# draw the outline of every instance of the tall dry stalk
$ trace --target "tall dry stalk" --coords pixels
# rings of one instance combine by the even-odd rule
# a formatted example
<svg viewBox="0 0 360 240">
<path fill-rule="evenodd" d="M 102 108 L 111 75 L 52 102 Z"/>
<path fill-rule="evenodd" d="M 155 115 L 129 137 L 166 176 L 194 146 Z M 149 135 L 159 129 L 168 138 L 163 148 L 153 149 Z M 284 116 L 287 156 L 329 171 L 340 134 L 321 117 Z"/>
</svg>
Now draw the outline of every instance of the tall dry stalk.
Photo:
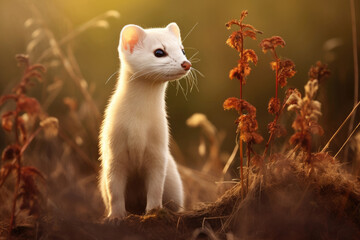
<svg viewBox="0 0 360 240">
<path fill-rule="evenodd" d="M 244 49 L 244 39 L 248 37 L 254 40 L 256 39 L 256 34 L 261 32 L 254 28 L 252 25 L 243 23 L 244 18 L 248 15 L 248 11 L 242 11 L 241 16 L 239 20 L 232 20 L 227 23 L 226 26 L 229 30 L 233 24 L 241 28 L 237 31 L 234 31 L 227 40 L 226 42 L 230 47 L 235 49 L 239 54 L 240 60 L 239 58 L 237 66 L 232 69 L 229 74 L 229 79 L 238 79 L 240 83 L 240 98 L 236 98 L 234 97 L 226 99 L 223 105 L 224 109 L 234 109 L 238 111 L 239 116 L 236 121 L 237 127 L 237 133 L 239 136 L 240 172 L 241 185 L 242 187 L 241 191 L 242 199 L 244 196 L 244 187 L 243 156 L 244 158 L 243 149 L 243 141 L 247 143 L 247 151 L 248 155 L 247 158 L 248 166 L 250 161 L 251 143 L 259 143 L 264 139 L 257 133 L 258 125 L 256 119 L 256 108 L 243 99 L 243 85 L 246 84 L 246 77 L 250 74 L 251 68 L 248 62 L 253 62 L 256 66 L 258 59 L 254 50 L 250 49 Z M 243 114 L 243 112 L 247 112 L 247 114 Z"/>
<path fill-rule="evenodd" d="M 50 137 L 57 135 L 58 129 L 58 119 L 48 116 L 43 112 L 39 103 L 36 99 L 26 95 L 28 88 L 34 84 L 33 79 L 41 81 L 45 69 L 42 65 L 38 64 L 31 65 L 27 56 L 21 55 L 17 55 L 17 59 L 20 65 L 24 67 L 23 75 L 19 84 L 15 86 L 11 93 L 0 97 L 0 106 L 4 105 L 7 101 L 12 101 L 16 103 L 14 109 L 6 111 L 1 117 L 1 126 L 4 131 L 14 135 L 15 141 L 4 148 L 1 158 L 3 163 L 0 169 L 0 188 L 12 173 L 16 177 L 11 208 L 11 213 L 8 232 L 8 239 L 10 239 L 12 230 L 16 223 L 16 211 L 18 201 L 21 200 L 20 210 L 28 210 L 30 215 L 38 216 L 43 208 L 44 201 L 36 183 L 36 178 L 44 179 L 43 175 L 34 167 L 28 166 L 24 166 L 23 161 L 24 152 L 36 136 L 43 130 L 45 134 Z M 34 120 L 37 124 L 32 129 L 26 125 L 30 123 L 30 119 Z"/>
<path fill-rule="evenodd" d="M 260 46 L 265 54 L 268 50 L 271 53 L 274 60 L 270 64 L 271 68 L 275 71 L 275 97 L 270 99 L 268 106 L 268 112 L 273 115 L 275 115 L 274 120 L 268 124 L 268 129 L 270 134 L 263 153 L 263 158 L 265 158 L 268 150 L 272 141 L 274 137 L 279 137 L 284 135 L 285 130 L 278 123 L 279 118 L 285 107 L 286 97 L 283 103 L 281 108 L 281 103 L 278 97 L 279 85 L 283 88 L 287 85 L 287 79 L 292 77 L 296 74 L 294 62 L 288 59 L 281 59 L 278 55 L 276 51 L 276 46 L 285 47 L 285 41 L 279 36 L 274 36 L 270 38 L 267 38 L 261 41 Z"/>
<path fill-rule="evenodd" d="M 357 36 L 356 17 L 355 2 L 354 0 L 350 0 L 351 25 L 352 27 L 352 35 L 353 55 L 354 79 L 354 91 L 353 104 L 355 111 L 350 120 L 348 132 L 349 137 L 353 129 L 354 124 L 355 120 L 356 112 L 357 111 L 355 107 L 357 104 L 359 100 L 359 71 L 358 52 L 357 45 L 358 43 Z M 348 156 L 348 145 L 345 149 L 344 159 L 346 160 Z"/>
</svg>

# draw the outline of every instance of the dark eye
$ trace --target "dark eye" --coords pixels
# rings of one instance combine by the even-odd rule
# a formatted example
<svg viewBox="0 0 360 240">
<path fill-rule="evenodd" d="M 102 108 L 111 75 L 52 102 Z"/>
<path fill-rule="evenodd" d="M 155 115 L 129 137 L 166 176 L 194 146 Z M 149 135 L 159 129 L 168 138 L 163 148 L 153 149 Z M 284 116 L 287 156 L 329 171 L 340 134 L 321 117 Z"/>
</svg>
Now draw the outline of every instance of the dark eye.
<svg viewBox="0 0 360 240">
<path fill-rule="evenodd" d="M 184 48 L 183 50 L 182 48 L 182 52 L 185 56 L 186 54 Z"/>
<path fill-rule="evenodd" d="M 162 57 L 168 56 L 167 55 L 167 54 L 164 50 L 160 49 L 156 49 L 154 52 L 154 55 L 159 58 Z"/>
</svg>

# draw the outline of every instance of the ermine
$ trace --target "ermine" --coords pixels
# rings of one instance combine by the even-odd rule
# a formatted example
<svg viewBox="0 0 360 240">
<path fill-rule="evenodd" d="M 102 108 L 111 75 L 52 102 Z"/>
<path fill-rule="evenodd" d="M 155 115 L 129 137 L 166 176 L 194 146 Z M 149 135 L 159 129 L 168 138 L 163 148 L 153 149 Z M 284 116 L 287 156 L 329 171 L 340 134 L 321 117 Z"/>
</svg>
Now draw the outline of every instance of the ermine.
<svg viewBox="0 0 360 240">
<path fill-rule="evenodd" d="M 99 185 L 106 208 L 106 215 L 108 220 L 120 219 L 126 216 L 127 212 L 141 214 L 156 208 L 167 207 L 174 211 L 182 210 L 184 198 L 182 182 L 175 162 L 169 151 L 169 133 L 165 102 L 165 93 L 168 82 L 179 79 L 187 75 L 191 69 L 191 63 L 187 60 L 182 44 L 179 27 L 176 23 L 170 23 L 167 27 L 163 28 L 144 29 L 136 25 L 126 25 L 121 31 L 118 49 L 121 65 L 118 83 L 106 109 L 100 135 L 100 157 L 102 164 L 99 180 Z"/>
</svg>

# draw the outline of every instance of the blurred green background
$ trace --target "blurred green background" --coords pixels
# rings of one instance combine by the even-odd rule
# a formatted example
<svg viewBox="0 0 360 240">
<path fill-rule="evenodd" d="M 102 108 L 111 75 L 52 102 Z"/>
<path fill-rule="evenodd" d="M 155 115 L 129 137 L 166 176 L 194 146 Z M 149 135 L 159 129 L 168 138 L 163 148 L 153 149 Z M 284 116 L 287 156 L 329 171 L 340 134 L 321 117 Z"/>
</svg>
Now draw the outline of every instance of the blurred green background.
<svg viewBox="0 0 360 240">
<path fill-rule="evenodd" d="M 171 21 L 177 22 L 184 37 L 196 23 L 197 25 L 183 43 L 189 58 L 199 50 L 198 57 L 201 61 L 193 65 L 206 77 L 199 77 L 198 86 L 199 92 L 193 91 L 185 98 L 180 91 L 176 94 L 175 86 L 169 85 L 167 101 L 169 120 L 172 134 L 187 161 L 196 164 L 200 130 L 186 127 L 185 120 L 196 112 L 204 113 L 215 126 L 227 134 L 222 149 L 226 152 L 232 152 L 235 140 L 235 111 L 223 111 L 222 104 L 227 97 L 239 96 L 239 82 L 228 79 L 228 71 L 236 65 L 238 54 L 224 43 L 231 32 L 225 28 L 225 23 L 230 19 L 239 18 L 241 11 L 247 9 L 250 15 L 244 20 L 263 32 L 256 42 L 248 38 L 244 47 L 254 49 L 258 55 L 259 61 L 252 71 L 244 88 L 244 97 L 257 108 L 260 131 L 267 140 L 267 123 L 273 119 L 267 112 L 267 102 L 275 93 L 274 75 L 269 65 L 271 57 L 262 53 L 259 44 L 262 39 L 276 35 L 282 36 L 287 44 L 286 48 L 277 50 L 280 56 L 292 59 L 296 65 L 297 74 L 289 82 L 288 87 L 298 87 L 302 93 L 309 67 L 319 60 L 329 64 L 332 75 L 321 87 L 319 97 L 323 104 L 323 116 L 320 120 L 326 133 L 318 145 L 323 146 L 352 108 L 353 100 L 353 64 L 350 9 L 349 1 L 308 0 L 298 1 L 279 0 L 235 1 L 184 0 L 180 1 L 164 0 L 139 1 L 109 0 L 98 1 L 94 0 L 40 0 L 34 1 L 12 0 L 0 0 L 0 94 L 9 93 L 21 76 L 21 70 L 17 67 L 14 55 L 20 53 L 26 53 L 30 43 L 36 35 L 36 26 L 24 27 L 25 20 L 34 17 L 28 3 L 32 2 L 39 11 L 45 23 L 58 40 L 65 36 L 75 28 L 110 9 L 120 12 L 120 18 L 108 18 L 108 27 L 91 27 L 69 42 L 95 102 L 102 114 L 116 81 L 116 77 L 112 78 L 105 84 L 109 77 L 118 70 L 119 64 L 117 49 L 120 31 L 123 26 L 130 23 L 137 24 L 145 28 L 166 26 Z M 63 97 L 72 97 L 81 102 L 83 97 L 66 74 L 57 72 L 58 65 L 54 64 L 45 76 L 45 82 L 35 87 L 29 95 L 36 96 L 42 103 L 48 94 L 44 89 L 60 77 L 65 83 L 53 102 L 47 108 L 49 114 L 60 118 L 68 112 L 63 102 Z M 335 141 L 330 149 L 334 152 L 345 141 L 347 129 Z M 32 51 L 30 55 L 32 62 L 44 49 L 41 42 Z M 0 145 L 2 150 L 8 141 L 5 134 L 0 132 Z M 291 114 L 285 113 L 283 121 L 290 125 Z M 357 16 L 360 12 L 359 1 L 356 1 Z M 93 142 L 92 146 L 96 146 L 96 138 L 86 139 Z M 96 147 L 88 150 L 96 153 Z"/>
</svg>

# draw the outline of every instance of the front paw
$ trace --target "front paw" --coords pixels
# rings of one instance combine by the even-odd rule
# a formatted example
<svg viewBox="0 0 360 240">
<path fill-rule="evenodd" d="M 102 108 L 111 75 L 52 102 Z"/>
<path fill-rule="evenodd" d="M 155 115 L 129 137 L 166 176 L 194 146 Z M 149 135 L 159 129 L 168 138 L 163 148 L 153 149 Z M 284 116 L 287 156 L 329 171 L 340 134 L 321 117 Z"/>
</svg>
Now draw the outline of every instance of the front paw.
<svg viewBox="0 0 360 240">
<path fill-rule="evenodd" d="M 112 216 L 105 217 L 103 222 L 106 224 L 118 226 L 116 225 L 120 225 L 121 221 L 125 218 L 126 215 L 120 216 L 121 215 L 117 216 L 111 215 Z"/>
<path fill-rule="evenodd" d="M 104 218 L 103 222 L 104 224 L 113 225 L 115 226 L 120 224 L 121 220 L 120 218 L 116 217 L 108 217 Z"/>
</svg>

